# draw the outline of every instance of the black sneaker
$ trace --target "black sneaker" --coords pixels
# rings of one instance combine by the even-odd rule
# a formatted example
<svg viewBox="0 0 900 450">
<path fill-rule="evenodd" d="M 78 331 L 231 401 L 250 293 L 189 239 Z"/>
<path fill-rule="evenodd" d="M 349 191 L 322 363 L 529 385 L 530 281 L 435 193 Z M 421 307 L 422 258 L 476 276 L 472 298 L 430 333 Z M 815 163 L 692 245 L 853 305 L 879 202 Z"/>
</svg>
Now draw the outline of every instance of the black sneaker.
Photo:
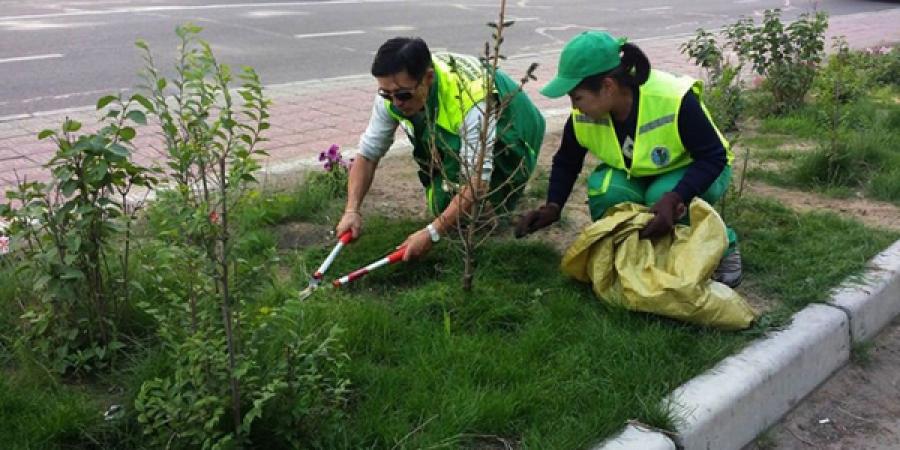
<svg viewBox="0 0 900 450">
<path fill-rule="evenodd" d="M 739 250 L 736 249 L 734 252 L 722 258 L 718 266 L 712 275 L 712 279 L 733 288 L 737 287 L 742 282 L 742 260 Z"/>
</svg>

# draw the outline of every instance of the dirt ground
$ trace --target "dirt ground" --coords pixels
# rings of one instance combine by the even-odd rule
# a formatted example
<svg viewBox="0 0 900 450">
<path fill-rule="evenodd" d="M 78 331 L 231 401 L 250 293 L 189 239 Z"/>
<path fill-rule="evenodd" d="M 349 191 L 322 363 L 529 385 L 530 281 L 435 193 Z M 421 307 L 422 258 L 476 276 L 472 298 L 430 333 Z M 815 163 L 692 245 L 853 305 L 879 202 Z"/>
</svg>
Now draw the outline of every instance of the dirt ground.
<svg viewBox="0 0 900 450">
<path fill-rule="evenodd" d="M 865 364 L 852 363 L 842 369 L 803 401 L 778 424 L 764 434 L 744 450 L 805 449 L 842 450 L 900 450 L 900 319 L 885 329 L 874 342 L 871 348 L 865 351 L 869 361 Z"/>
</svg>

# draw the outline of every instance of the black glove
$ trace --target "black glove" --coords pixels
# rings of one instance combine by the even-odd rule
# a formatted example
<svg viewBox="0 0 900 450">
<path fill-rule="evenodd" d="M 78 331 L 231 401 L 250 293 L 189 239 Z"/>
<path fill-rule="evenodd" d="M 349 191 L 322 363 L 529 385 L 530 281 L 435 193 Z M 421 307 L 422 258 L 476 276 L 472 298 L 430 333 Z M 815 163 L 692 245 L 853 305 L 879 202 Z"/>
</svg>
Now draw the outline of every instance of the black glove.
<svg viewBox="0 0 900 450">
<path fill-rule="evenodd" d="M 540 229 L 546 227 L 559 220 L 560 216 L 560 206 L 555 203 L 547 203 L 539 208 L 531 211 L 520 217 L 515 229 L 515 237 L 520 238 Z"/>
<path fill-rule="evenodd" d="M 645 227 L 639 234 L 639 238 L 644 239 L 660 237 L 670 232 L 673 228 L 675 221 L 681 218 L 686 212 L 686 208 L 679 194 L 675 192 L 667 192 L 648 210 L 656 215 Z"/>
</svg>

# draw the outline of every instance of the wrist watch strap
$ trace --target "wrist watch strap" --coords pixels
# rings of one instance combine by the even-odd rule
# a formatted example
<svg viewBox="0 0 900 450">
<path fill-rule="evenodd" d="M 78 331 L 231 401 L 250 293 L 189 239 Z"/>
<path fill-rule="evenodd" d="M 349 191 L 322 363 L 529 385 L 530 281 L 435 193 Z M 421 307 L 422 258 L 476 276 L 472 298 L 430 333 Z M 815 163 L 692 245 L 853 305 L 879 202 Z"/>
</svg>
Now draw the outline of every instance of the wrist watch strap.
<svg viewBox="0 0 900 450">
<path fill-rule="evenodd" d="M 440 239 L 440 235 L 436 229 L 433 224 L 429 224 L 425 227 L 430 236 L 432 242 L 435 243 L 439 241 Z"/>
</svg>

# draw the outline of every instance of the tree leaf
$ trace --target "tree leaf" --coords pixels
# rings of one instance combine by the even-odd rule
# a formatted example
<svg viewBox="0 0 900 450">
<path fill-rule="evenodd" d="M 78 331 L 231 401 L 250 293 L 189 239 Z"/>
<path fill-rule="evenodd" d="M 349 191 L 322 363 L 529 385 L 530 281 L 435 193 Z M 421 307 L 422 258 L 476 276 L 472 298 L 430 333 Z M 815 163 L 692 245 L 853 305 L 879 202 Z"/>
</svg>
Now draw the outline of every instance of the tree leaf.
<svg viewBox="0 0 900 450">
<path fill-rule="evenodd" d="M 125 141 L 129 141 L 135 137 L 136 133 L 135 129 L 131 127 L 124 127 L 119 130 L 119 137 Z M 136 112 L 135 110 L 131 112 Z M 129 117 L 131 114 L 129 112 Z"/>
<path fill-rule="evenodd" d="M 108 147 L 109 152 L 116 156 L 123 158 L 127 158 L 130 154 L 129 150 L 123 146 L 118 144 L 113 144 Z"/>
<path fill-rule="evenodd" d="M 143 107 L 144 107 L 147 112 L 154 113 L 156 112 L 155 108 L 152 102 L 142 95 L 140 94 L 133 94 L 130 99 L 138 103 Z"/>
<path fill-rule="evenodd" d="M 109 95 L 102 97 L 98 100 L 96 105 L 96 109 L 99 110 L 105 107 L 113 101 L 118 99 L 119 98 L 115 95 Z"/>
<path fill-rule="evenodd" d="M 71 119 L 66 119 L 63 125 L 63 130 L 66 132 L 74 132 L 78 131 L 81 127 L 83 125 L 79 122 Z"/>
<path fill-rule="evenodd" d="M 128 112 L 126 117 L 136 123 L 142 125 L 147 125 L 146 115 L 142 112 L 137 110 L 133 110 Z"/>
<path fill-rule="evenodd" d="M 65 280 L 75 280 L 84 279 L 84 274 L 79 270 L 75 268 L 71 267 L 65 267 L 61 269 L 60 279 Z"/>
</svg>

